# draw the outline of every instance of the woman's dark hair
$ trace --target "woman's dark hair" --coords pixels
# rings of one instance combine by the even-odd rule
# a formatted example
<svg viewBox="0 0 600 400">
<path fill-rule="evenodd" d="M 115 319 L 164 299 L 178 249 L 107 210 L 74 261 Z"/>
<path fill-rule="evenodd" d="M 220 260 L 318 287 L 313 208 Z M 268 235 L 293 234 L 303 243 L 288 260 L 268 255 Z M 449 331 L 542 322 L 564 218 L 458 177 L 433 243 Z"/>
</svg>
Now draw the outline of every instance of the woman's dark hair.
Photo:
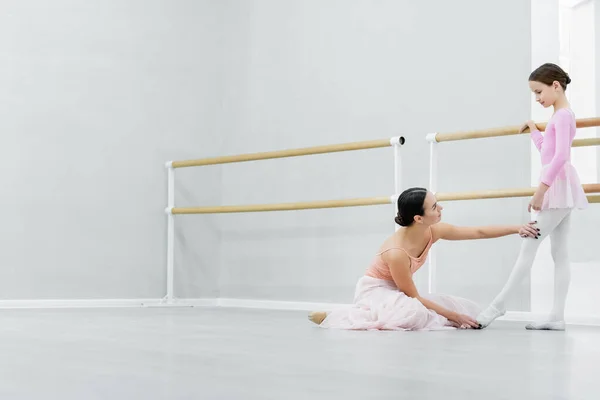
<svg viewBox="0 0 600 400">
<path fill-rule="evenodd" d="M 424 203 L 427 193 L 427 189 L 416 187 L 408 189 L 401 193 L 398 198 L 397 205 L 398 213 L 394 221 L 399 225 L 404 227 L 412 225 L 414 222 L 414 217 L 417 215 L 424 216 Z"/>
<path fill-rule="evenodd" d="M 559 82 L 563 89 L 563 90 L 567 90 L 567 85 L 571 83 L 571 80 L 569 76 L 562 68 L 557 65 L 551 63 L 547 63 L 542 65 L 536 69 L 531 73 L 529 77 L 529 81 L 534 81 L 543 83 L 549 86 L 555 81 Z"/>
</svg>

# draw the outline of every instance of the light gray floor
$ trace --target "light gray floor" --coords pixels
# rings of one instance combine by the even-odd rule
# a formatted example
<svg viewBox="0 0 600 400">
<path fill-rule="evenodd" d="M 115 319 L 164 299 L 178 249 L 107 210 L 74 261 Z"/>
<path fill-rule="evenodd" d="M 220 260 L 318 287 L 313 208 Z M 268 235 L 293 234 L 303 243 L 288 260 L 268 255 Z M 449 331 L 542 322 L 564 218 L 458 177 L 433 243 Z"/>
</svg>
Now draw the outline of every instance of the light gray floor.
<svg viewBox="0 0 600 400">
<path fill-rule="evenodd" d="M 522 323 L 498 323 L 483 331 L 417 332 L 358 332 L 323 330 L 309 323 L 304 312 L 201 308 L 34 310 L 0 310 L 0 399 L 146 399 L 434 399 L 600 399 L 600 328 L 570 327 L 566 333 L 525 331 Z"/>
</svg>

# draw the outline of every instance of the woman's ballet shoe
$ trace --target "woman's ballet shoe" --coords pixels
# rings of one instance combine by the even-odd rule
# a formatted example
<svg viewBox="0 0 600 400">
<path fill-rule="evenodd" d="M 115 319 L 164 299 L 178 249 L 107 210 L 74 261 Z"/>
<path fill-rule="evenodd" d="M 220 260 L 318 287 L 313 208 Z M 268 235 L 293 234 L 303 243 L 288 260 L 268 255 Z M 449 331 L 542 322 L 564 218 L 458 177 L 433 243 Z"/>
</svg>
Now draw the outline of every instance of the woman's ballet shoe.
<svg viewBox="0 0 600 400">
<path fill-rule="evenodd" d="M 310 313 L 309 312 L 308 318 L 310 321 L 318 325 L 320 325 L 327 316 L 327 313 L 322 311 L 315 311 Z"/>
</svg>

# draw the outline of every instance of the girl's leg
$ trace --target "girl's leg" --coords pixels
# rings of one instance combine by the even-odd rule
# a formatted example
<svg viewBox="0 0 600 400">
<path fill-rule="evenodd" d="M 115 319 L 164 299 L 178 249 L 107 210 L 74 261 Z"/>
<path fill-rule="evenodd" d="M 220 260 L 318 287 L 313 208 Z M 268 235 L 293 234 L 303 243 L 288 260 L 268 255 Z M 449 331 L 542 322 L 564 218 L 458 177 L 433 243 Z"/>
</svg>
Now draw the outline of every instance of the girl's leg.
<svg viewBox="0 0 600 400">
<path fill-rule="evenodd" d="M 505 314 L 505 301 L 512 293 L 515 288 L 521 283 L 523 279 L 530 271 L 540 244 L 546 237 L 552 233 L 555 229 L 569 213 L 571 209 L 552 209 L 541 211 L 538 216 L 536 225 L 540 232 L 539 239 L 527 238 L 523 240 L 520 252 L 514 267 L 504 287 L 492 302 L 477 318 L 482 328 L 486 327 L 497 318 Z"/>
<path fill-rule="evenodd" d="M 536 330 L 565 330 L 564 313 L 571 275 L 570 270 L 570 264 L 568 252 L 568 239 L 570 228 L 571 214 L 569 213 L 550 235 L 551 243 L 551 252 L 555 265 L 554 290 L 554 303 L 552 311 L 547 321 L 527 325 L 525 329 Z"/>
</svg>

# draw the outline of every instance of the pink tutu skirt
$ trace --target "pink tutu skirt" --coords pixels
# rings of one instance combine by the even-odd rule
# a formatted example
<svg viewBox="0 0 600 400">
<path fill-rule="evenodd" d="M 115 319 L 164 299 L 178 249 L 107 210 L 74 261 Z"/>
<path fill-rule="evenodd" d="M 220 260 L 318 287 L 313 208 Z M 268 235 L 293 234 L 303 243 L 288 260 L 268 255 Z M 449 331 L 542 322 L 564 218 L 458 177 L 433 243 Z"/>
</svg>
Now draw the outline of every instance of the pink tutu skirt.
<svg viewBox="0 0 600 400">
<path fill-rule="evenodd" d="M 548 189 L 544 197 L 542 205 L 542 210 L 547 209 L 554 209 L 571 208 L 585 209 L 588 205 L 587 197 L 583 189 L 577 172 L 570 162 L 567 162 L 560 171 L 552 184 Z M 542 174 L 547 167 L 547 166 L 542 169 Z"/>
<path fill-rule="evenodd" d="M 428 309 L 419 301 L 406 295 L 397 288 L 393 282 L 363 275 L 358 281 L 353 305 L 332 311 L 320 325 L 324 328 L 355 330 L 435 330 L 456 329 L 448 319 Z M 481 309 L 477 304 L 469 300 L 457 297 L 445 295 L 433 295 L 425 297 L 448 309 L 461 314 L 467 315 L 474 319 L 480 313 Z"/>
</svg>

